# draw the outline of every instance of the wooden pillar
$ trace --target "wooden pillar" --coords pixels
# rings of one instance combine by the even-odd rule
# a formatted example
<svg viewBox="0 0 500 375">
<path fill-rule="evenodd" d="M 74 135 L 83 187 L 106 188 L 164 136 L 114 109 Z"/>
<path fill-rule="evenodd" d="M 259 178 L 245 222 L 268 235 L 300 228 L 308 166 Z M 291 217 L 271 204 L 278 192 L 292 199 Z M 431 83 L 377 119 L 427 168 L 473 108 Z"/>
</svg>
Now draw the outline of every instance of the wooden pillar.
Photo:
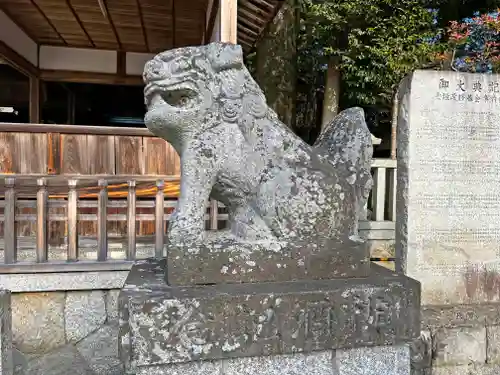
<svg viewBox="0 0 500 375">
<path fill-rule="evenodd" d="M 75 93 L 68 89 L 67 94 L 67 124 L 75 124 L 75 112 L 76 108 Z"/>
<path fill-rule="evenodd" d="M 338 113 L 340 90 L 340 72 L 336 66 L 335 60 L 333 59 L 329 62 L 326 74 L 325 87 L 323 106 L 322 116 L 321 129 L 324 129 L 335 117 Z"/>
<path fill-rule="evenodd" d="M 40 79 L 37 77 L 32 75 L 29 79 L 30 83 L 29 106 L 29 113 L 30 123 L 40 123 Z"/>
<path fill-rule="evenodd" d="M 221 42 L 237 44 L 237 1 L 233 0 L 220 0 L 220 34 Z"/>
</svg>

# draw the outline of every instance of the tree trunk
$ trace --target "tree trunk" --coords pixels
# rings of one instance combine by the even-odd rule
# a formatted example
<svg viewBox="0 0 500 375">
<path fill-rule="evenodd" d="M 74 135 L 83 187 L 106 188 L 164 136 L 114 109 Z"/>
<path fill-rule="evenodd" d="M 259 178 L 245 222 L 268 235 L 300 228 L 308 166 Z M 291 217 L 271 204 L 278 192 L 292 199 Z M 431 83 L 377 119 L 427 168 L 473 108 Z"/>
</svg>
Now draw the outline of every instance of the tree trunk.
<svg viewBox="0 0 500 375">
<path fill-rule="evenodd" d="M 322 116 L 321 129 L 323 130 L 334 118 L 338 113 L 339 108 L 340 86 L 341 76 L 340 72 L 337 68 L 336 59 L 331 59 L 328 65 L 326 73 L 325 86 L 323 106 L 322 112 Z"/>
<path fill-rule="evenodd" d="M 296 114 L 296 100 L 297 94 L 296 90 L 297 78 L 297 59 L 298 9 L 296 5 L 296 0 L 287 0 L 276 16 L 266 33 L 257 43 L 255 65 L 255 79 L 265 93 L 268 105 L 276 112 L 281 121 L 291 128 L 295 128 Z"/>
</svg>

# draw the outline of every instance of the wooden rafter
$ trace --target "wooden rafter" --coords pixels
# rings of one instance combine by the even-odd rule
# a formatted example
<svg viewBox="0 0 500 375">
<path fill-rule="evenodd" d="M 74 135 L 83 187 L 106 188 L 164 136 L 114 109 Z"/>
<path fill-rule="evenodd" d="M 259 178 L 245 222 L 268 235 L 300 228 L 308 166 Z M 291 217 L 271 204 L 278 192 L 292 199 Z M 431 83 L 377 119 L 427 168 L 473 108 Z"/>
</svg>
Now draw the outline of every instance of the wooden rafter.
<svg viewBox="0 0 500 375">
<path fill-rule="evenodd" d="M 250 46 L 252 46 L 253 42 L 253 39 L 245 34 L 240 32 L 238 34 L 238 38 L 240 42 L 244 43 Z"/>
<path fill-rule="evenodd" d="M 75 71 L 47 70 L 40 70 L 40 79 L 47 81 L 63 82 L 84 83 L 120 85 L 132 85 L 139 86 L 143 85 L 142 76 L 120 76 L 116 74 L 98 73 Z"/>
<path fill-rule="evenodd" d="M 239 14 L 240 20 L 244 20 L 248 25 L 251 25 L 259 29 L 262 29 L 266 23 L 266 20 L 254 15 L 253 13 L 248 11 L 244 9 L 240 9 Z"/>
<path fill-rule="evenodd" d="M 249 29 L 257 38 L 262 30 L 262 25 L 257 25 L 248 20 L 248 19 L 241 16 L 238 16 L 238 28 L 242 30 L 245 28 Z"/>
<path fill-rule="evenodd" d="M 266 19 L 268 19 L 271 13 L 265 11 L 261 8 L 252 3 L 248 0 L 246 0 L 241 3 L 241 8 L 245 9 L 246 8 L 247 9 L 247 13 L 250 17 L 254 17 L 265 22 Z"/>
<path fill-rule="evenodd" d="M 242 25 L 240 22 L 238 26 L 239 30 L 240 30 L 246 34 L 249 34 L 253 36 L 253 37 L 257 37 L 259 36 L 258 32 L 255 31 Z"/>
<path fill-rule="evenodd" d="M 20 55 L 6 44 L 0 40 L 0 56 L 16 69 L 28 77 L 32 76 L 37 77 L 39 73 L 38 69 L 30 62 Z"/>
<path fill-rule="evenodd" d="M 86 36 L 88 40 L 92 47 L 96 47 L 94 42 L 87 31 L 82 22 L 80 18 L 77 13 L 73 7 L 70 2 L 70 0 L 66 0 L 66 3 L 76 21 L 83 32 Z"/>
<path fill-rule="evenodd" d="M 55 26 L 49 18 L 45 13 L 38 5 L 35 1 L 36 0 L 30 0 L 31 4 L 33 5 L 46 21 L 60 39 L 63 43 L 63 44 L 67 46 L 68 44 L 67 42 L 59 32 Z"/>
<path fill-rule="evenodd" d="M 0 0 L 0 8 L 23 30 L 38 44 L 110 49 L 131 52 L 157 52 L 171 48 L 209 42 L 214 30 L 217 16 L 224 8 L 220 8 L 219 0 L 128 0 L 129 1 L 115 0 L 111 3 L 106 0 L 26 0 L 25 11 L 19 11 L 16 0 Z M 233 22 L 237 19 L 237 28 L 232 32 L 233 42 L 236 34 L 245 45 L 254 45 L 264 32 L 268 25 L 273 19 L 284 0 L 222 0 L 234 7 L 237 17 L 233 16 Z M 106 22 L 91 22 L 97 17 L 102 17 Z"/>
<path fill-rule="evenodd" d="M 31 31 L 24 28 L 22 24 L 18 21 L 17 17 L 15 17 L 5 5 L 0 2 L 0 10 L 4 12 L 5 14 L 17 27 L 25 32 L 25 34 L 33 40 L 37 40 L 35 36 Z"/>
<path fill-rule="evenodd" d="M 99 4 L 101 8 L 102 11 L 103 9 L 103 16 L 108 22 L 110 26 L 111 27 L 119 50 L 123 50 L 123 47 L 120 39 L 115 25 L 113 21 L 106 2 L 105 0 L 99 0 Z"/>
<path fill-rule="evenodd" d="M 264 0 L 256 0 L 258 1 L 252 0 L 247 0 L 248 2 L 253 4 L 258 7 L 266 7 L 268 10 L 268 12 L 273 12 L 276 6 L 277 1 L 273 1 L 273 3 L 270 3 Z"/>
<path fill-rule="evenodd" d="M 261 35 L 265 33 L 273 22 L 281 8 L 285 3 L 286 0 L 276 0 L 277 2 L 274 11 L 269 18 L 266 23 L 263 30 L 262 29 Z"/>
<path fill-rule="evenodd" d="M 238 0 L 239 7 L 238 10 L 238 39 L 244 46 L 247 51 L 254 47 L 256 43 L 266 31 L 275 18 L 281 7 L 285 2 L 285 0 Z"/>
<path fill-rule="evenodd" d="M 148 52 L 151 52 L 151 50 L 149 46 L 149 43 L 147 34 L 145 26 L 144 19 L 142 12 L 141 3 L 140 5 L 140 0 L 136 0 L 136 2 L 138 10 L 140 23 L 143 36 L 145 42 L 146 48 Z"/>
</svg>

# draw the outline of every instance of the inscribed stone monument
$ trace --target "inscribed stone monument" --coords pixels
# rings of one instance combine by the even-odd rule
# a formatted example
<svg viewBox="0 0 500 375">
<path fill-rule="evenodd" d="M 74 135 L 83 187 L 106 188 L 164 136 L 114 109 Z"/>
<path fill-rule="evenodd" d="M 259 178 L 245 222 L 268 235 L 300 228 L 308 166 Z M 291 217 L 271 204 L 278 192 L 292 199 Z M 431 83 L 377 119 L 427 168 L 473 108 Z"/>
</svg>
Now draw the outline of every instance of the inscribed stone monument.
<svg viewBox="0 0 500 375">
<path fill-rule="evenodd" d="M 272 374 L 279 367 L 282 374 L 312 373 L 323 375 L 339 370 L 341 375 L 353 373 L 366 366 L 361 353 L 366 353 L 383 366 L 379 351 L 392 358 L 408 358 L 408 342 L 419 335 L 419 284 L 414 280 L 370 264 L 367 245 L 358 236 L 358 222 L 371 187 L 370 169 L 372 153 L 371 137 L 360 108 L 345 110 L 327 127 L 314 146 L 309 146 L 287 129 L 265 102 L 262 92 L 243 65 L 241 48 L 234 45 L 215 43 L 206 46 L 182 48 L 159 54 L 145 66 L 146 124 L 153 133 L 171 142 L 181 157 L 181 195 L 169 225 L 167 259 L 142 261 L 133 266 L 119 299 L 120 321 L 119 354 L 128 372 L 140 374 L 203 373 L 240 374 L 239 368 L 245 368 L 245 374 Z M 222 201 L 229 210 L 229 230 L 210 232 L 204 230 L 205 210 L 209 197 Z M 299 371 L 295 365 L 313 357 L 336 358 L 323 368 L 311 362 Z M 372 374 L 408 375 L 410 367 L 394 366 Z M 247 357 L 258 357 L 244 366 Z M 369 347 L 388 346 L 386 351 Z"/>
<path fill-rule="evenodd" d="M 422 283 L 422 304 L 469 303 L 499 300 L 498 269 L 500 254 L 500 80 L 498 75 L 469 74 L 453 72 L 425 71 L 416 71 L 402 82 L 400 89 L 400 106 L 398 118 L 398 137 L 396 250 L 406 258 L 404 262 L 408 276 L 415 278 Z"/>
</svg>

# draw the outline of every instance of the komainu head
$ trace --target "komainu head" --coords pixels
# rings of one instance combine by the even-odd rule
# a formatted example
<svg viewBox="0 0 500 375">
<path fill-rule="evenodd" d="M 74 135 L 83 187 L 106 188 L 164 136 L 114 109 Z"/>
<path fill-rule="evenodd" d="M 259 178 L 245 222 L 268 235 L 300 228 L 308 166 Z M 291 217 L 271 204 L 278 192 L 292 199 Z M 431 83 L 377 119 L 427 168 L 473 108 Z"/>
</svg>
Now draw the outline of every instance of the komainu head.
<svg viewBox="0 0 500 375">
<path fill-rule="evenodd" d="M 145 84 L 145 100 L 148 111 L 145 118 L 146 125 L 153 133 L 166 139 L 175 146 L 178 137 L 183 137 L 188 132 L 193 135 L 223 123 L 240 122 L 251 116 L 251 120 L 264 117 L 269 111 L 264 95 L 244 65 L 241 47 L 237 45 L 218 43 L 213 43 L 205 46 L 180 48 L 160 53 L 146 64 L 143 76 Z"/>
</svg>

